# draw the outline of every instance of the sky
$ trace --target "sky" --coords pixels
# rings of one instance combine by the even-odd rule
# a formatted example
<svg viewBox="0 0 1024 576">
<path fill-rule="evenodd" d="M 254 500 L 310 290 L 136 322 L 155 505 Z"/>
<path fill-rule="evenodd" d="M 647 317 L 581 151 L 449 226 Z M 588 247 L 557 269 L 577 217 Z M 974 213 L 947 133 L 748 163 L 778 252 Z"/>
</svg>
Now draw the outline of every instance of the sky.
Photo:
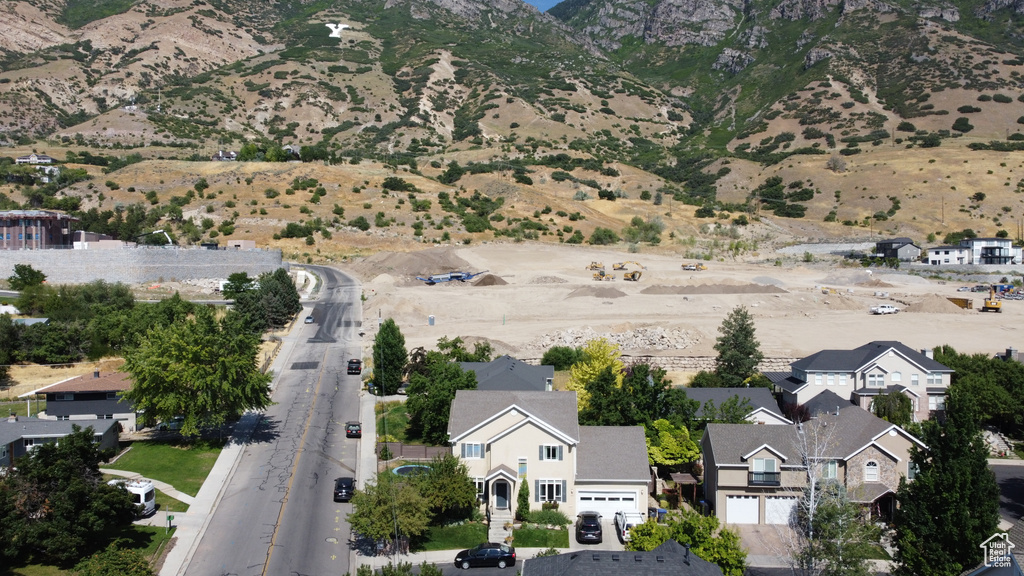
<svg viewBox="0 0 1024 576">
<path fill-rule="evenodd" d="M 536 7 L 541 11 L 545 11 L 559 3 L 562 0 L 524 0 L 528 3 Z"/>
</svg>

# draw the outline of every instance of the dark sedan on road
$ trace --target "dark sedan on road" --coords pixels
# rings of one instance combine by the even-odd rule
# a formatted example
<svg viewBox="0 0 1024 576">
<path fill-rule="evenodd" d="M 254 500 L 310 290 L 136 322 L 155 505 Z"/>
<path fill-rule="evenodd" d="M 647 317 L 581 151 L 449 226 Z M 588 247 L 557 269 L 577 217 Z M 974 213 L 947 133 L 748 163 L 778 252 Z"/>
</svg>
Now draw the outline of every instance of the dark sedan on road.
<svg viewBox="0 0 1024 576">
<path fill-rule="evenodd" d="M 336 479 L 334 490 L 334 502 L 348 502 L 352 497 L 354 489 L 354 479 L 350 477 L 343 477 Z"/>
<path fill-rule="evenodd" d="M 508 566 L 515 566 L 516 560 L 515 548 L 504 544 L 494 543 L 485 543 L 458 553 L 455 559 L 455 566 L 464 569 L 475 567 L 493 567 L 504 568 Z"/>
<path fill-rule="evenodd" d="M 362 366 L 362 361 L 358 359 L 352 359 L 348 361 L 347 370 L 348 375 L 357 375 L 361 374 Z"/>
<path fill-rule="evenodd" d="M 346 423 L 346 437 L 351 438 L 361 438 L 361 423 L 353 421 L 349 421 L 351 422 Z"/>
</svg>

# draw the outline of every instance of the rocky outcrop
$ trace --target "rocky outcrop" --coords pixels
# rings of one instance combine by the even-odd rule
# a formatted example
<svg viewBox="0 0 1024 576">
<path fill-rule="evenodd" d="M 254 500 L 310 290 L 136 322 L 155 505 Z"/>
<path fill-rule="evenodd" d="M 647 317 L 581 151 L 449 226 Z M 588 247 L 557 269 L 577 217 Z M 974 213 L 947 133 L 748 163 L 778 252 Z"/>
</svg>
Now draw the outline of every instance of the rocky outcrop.
<svg viewBox="0 0 1024 576">
<path fill-rule="evenodd" d="M 923 18 L 938 18 L 950 22 L 957 22 L 960 18 L 959 10 L 955 7 L 951 6 L 921 6 L 918 10 L 918 15 Z"/>
<path fill-rule="evenodd" d="M 992 13 L 1002 9 L 1009 9 L 1018 14 L 1024 14 L 1024 0 L 988 0 L 985 4 L 977 9 L 976 13 L 979 18 L 990 20 Z"/>
<path fill-rule="evenodd" d="M 793 21 L 807 18 L 811 20 L 815 20 L 823 18 L 828 12 L 832 8 L 840 4 L 840 0 L 784 0 L 770 11 L 769 17 L 773 19 L 784 19 Z"/>
<path fill-rule="evenodd" d="M 652 4 L 641 0 L 625 1 L 606 0 L 594 3 L 593 8 L 584 18 L 588 21 L 582 30 L 598 44 L 609 51 L 620 47 L 622 37 L 641 37 L 647 43 L 662 43 L 668 46 L 692 45 L 713 46 L 720 42 L 735 25 L 743 11 L 743 3 L 736 0 L 726 0 L 714 3 L 700 0 L 662 0 Z"/>
<path fill-rule="evenodd" d="M 832 57 L 833 53 L 831 51 L 821 48 L 815 47 L 810 50 L 805 57 L 804 68 L 807 69 L 821 61 Z"/>
<path fill-rule="evenodd" d="M 725 48 L 712 66 L 713 69 L 726 71 L 732 74 L 737 74 L 753 62 L 754 58 L 747 53 L 729 48 Z"/>
</svg>

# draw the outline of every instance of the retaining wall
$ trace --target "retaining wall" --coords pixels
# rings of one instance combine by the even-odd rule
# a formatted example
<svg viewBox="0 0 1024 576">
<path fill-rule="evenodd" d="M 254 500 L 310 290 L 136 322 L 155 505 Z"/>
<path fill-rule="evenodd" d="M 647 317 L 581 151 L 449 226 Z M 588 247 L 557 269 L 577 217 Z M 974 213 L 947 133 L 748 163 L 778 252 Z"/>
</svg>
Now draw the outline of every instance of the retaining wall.
<svg viewBox="0 0 1024 576">
<path fill-rule="evenodd" d="M 283 266 L 282 253 L 278 250 L 212 250 L 197 248 L 134 247 L 117 250 L 0 250 L 0 279 L 13 275 L 15 264 L 27 264 L 46 274 L 49 284 L 82 284 L 101 279 L 111 283 L 118 282 L 129 284 L 190 279 L 217 278 L 225 279 L 232 273 L 245 272 L 252 276 L 273 271 Z"/>
<path fill-rule="evenodd" d="M 619 357 L 627 365 L 637 363 L 648 363 L 653 366 L 657 366 L 669 371 L 697 372 L 702 370 L 714 371 L 716 356 L 662 356 L 632 355 L 624 354 Z M 757 367 L 758 372 L 791 372 L 791 364 L 799 358 L 765 358 Z M 540 365 L 540 358 L 522 358 L 521 361 L 534 365 Z"/>
</svg>

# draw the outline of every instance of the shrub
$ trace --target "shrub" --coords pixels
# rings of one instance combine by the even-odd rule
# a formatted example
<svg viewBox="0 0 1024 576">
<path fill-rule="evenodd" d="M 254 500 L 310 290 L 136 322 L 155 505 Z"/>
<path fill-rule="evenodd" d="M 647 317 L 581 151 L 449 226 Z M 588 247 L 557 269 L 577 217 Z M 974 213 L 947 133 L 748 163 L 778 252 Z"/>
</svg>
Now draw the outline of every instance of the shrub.
<svg viewBox="0 0 1024 576">
<path fill-rule="evenodd" d="M 952 126 L 952 129 L 962 133 L 965 133 L 973 130 L 974 126 L 970 124 L 966 117 L 958 117 Z"/>
<path fill-rule="evenodd" d="M 370 229 L 370 224 L 364 216 L 358 216 L 358 217 L 348 222 L 348 225 L 355 227 L 363 231 L 366 231 Z"/>
<path fill-rule="evenodd" d="M 543 509 L 529 512 L 527 519 L 530 523 L 545 525 L 567 526 L 570 522 L 569 518 L 562 512 L 556 509 Z"/>
<path fill-rule="evenodd" d="M 575 348 L 567 346 L 553 346 L 544 353 L 541 360 L 541 364 L 553 366 L 555 371 L 567 370 L 574 364 L 582 359 L 582 352 L 579 348 Z"/>
<path fill-rule="evenodd" d="M 992 99 L 998 103 L 1012 103 L 1013 99 L 1008 96 L 998 93 L 993 95 Z"/>
<path fill-rule="evenodd" d="M 961 113 L 972 113 L 981 112 L 982 108 L 967 105 L 957 108 L 957 111 Z"/>
<path fill-rule="evenodd" d="M 611 229 L 600 227 L 596 227 L 587 243 L 593 245 L 607 245 L 614 244 L 620 241 L 619 236 Z"/>
<path fill-rule="evenodd" d="M 907 121 L 903 121 L 898 124 L 896 131 L 908 132 L 912 133 L 916 131 L 916 126 L 912 123 Z"/>
<path fill-rule="evenodd" d="M 981 102 L 987 102 L 992 100 L 993 98 L 989 95 L 986 94 L 982 94 L 978 96 L 977 100 Z"/>
</svg>

